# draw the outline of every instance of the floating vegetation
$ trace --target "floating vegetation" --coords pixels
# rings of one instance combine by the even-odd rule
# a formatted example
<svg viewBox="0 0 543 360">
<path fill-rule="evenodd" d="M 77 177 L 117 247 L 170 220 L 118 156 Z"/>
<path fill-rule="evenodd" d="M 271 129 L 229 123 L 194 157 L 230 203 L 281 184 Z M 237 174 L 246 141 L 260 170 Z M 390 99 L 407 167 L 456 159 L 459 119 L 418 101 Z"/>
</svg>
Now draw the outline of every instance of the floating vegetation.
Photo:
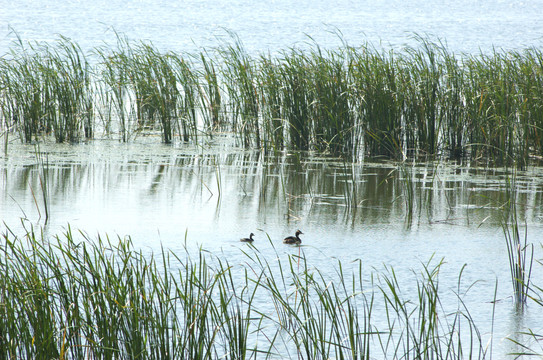
<svg viewBox="0 0 543 360">
<path fill-rule="evenodd" d="M 57 142 L 74 142 L 95 136 L 98 126 L 108 136 L 117 134 L 123 142 L 145 130 L 160 130 L 163 142 L 171 143 L 177 133 L 183 141 L 195 140 L 198 134 L 229 128 L 243 146 L 279 150 L 286 148 L 327 152 L 351 160 L 366 155 L 403 159 L 407 156 L 488 157 L 500 163 L 514 162 L 520 167 L 525 166 L 531 156 L 542 156 L 543 106 L 543 53 L 534 47 L 520 52 L 495 51 L 489 54 L 453 54 L 441 42 L 419 37 L 417 46 L 397 51 L 378 49 L 368 44 L 355 47 L 345 44 L 338 49 L 326 50 L 314 44 L 305 49 L 291 48 L 274 55 L 249 55 L 240 40 L 231 33 L 232 41 L 216 49 L 210 49 L 198 54 L 162 53 L 150 43 L 132 42 L 120 36 L 117 46 L 101 46 L 84 55 L 78 45 L 62 36 L 57 43 L 24 44 L 21 40 L 0 61 L 0 105 L 3 130 L 16 128 L 25 142 L 35 141 L 42 134 L 53 134 Z"/>
</svg>

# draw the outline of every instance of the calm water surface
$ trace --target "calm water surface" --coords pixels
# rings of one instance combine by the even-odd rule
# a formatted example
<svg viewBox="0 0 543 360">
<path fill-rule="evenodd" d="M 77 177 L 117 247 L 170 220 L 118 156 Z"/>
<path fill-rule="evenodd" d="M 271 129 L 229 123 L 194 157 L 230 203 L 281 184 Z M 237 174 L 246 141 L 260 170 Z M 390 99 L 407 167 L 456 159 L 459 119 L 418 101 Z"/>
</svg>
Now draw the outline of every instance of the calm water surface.
<svg viewBox="0 0 543 360">
<path fill-rule="evenodd" d="M 413 274 L 434 255 L 435 262 L 446 259 L 440 277 L 446 307 L 454 309 L 457 301 L 454 293 L 461 267 L 467 265 L 463 276 L 465 287 L 478 280 L 464 300 L 486 340 L 490 339 L 492 306 L 495 283 L 499 281 L 494 329 L 496 359 L 516 349 L 504 338 L 523 328 L 543 332 L 543 311 L 533 303 L 522 317 L 513 311 L 507 255 L 498 207 L 504 199 L 504 169 L 486 169 L 465 164 L 421 163 L 404 174 L 395 163 L 366 161 L 353 166 L 322 157 L 287 153 L 269 157 L 257 152 L 239 150 L 222 138 L 210 144 L 165 146 L 156 138 L 140 138 L 130 145 L 102 139 L 79 145 L 41 144 L 40 151 L 47 155 L 51 217 L 45 226 L 34 146 L 24 146 L 11 139 L 6 157 L 3 152 L 0 159 L 0 216 L 5 225 L 20 231 L 20 219 L 43 229 L 46 234 L 57 234 L 69 226 L 90 233 L 130 235 L 136 246 L 156 252 L 162 247 L 182 252 L 185 242 L 228 257 L 232 263 L 242 262 L 239 239 L 255 231 L 258 249 L 266 256 L 276 256 L 268 235 L 283 257 L 300 249 L 281 246 L 281 239 L 299 228 L 305 232 L 303 250 L 311 264 L 331 273 L 336 259 L 348 264 L 360 258 L 367 275 L 393 265 L 406 291 L 414 292 Z M 195 1 L 130 1 L 104 0 L 88 1 L 0 0 L 0 54 L 7 53 L 16 31 L 24 41 L 53 41 L 59 33 L 73 39 L 86 50 L 115 40 L 114 29 L 134 40 L 151 40 L 159 49 L 190 52 L 223 44 L 227 28 L 241 37 L 249 52 L 276 52 L 292 46 L 305 46 L 309 35 L 322 47 L 336 47 L 342 43 L 332 32 L 339 31 L 351 46 L 368 42 L 397 48 L 410 43 L 412 33 L 428 34 L 445 40 L 451 51 L 475 53 L 496 48 L 517 49 L 543 46 L 543 1 L 384 1 L 304 1 L 274 0 L 262 2 L 239 0 Z M 536 259 L 543 258 L 540 243 L 543 238 L 543 168 L 533 167 L 519 175 L 519 216 L 527 221 L 529 241 L 536 244 Z M 411 219 L 407 216 L 406 175 L 412 180 L 414 199 Z M 542 286 L 543 266 L 535 264 L 533 278 L 537 285 Z"/>
<path fill-rule="evenodd" d="M 434 256 L 433 265 L 442 259 L 446 262 L 440 274 L 441 287 L 445 293 L 444 306 L 454 310 L 457 303 L 455 293 L 461 268 L 466 265 L 462 283 L 464 289 L 477 282 L 465 298 L 468 307 L 485 337 L 490 337 L 492 306 L 495 285 L 498 280 L 498 300 L 494 334 L 499 340 L 513 333 L 520 325 L 541 331 L 543 312 L 534 303 L 520 319 L 513 310 L 507 255 L 498 207 L 504 200 L 504 169 L 487 169 L 459 163 L 425 163 L 413 167 L 405 174 L 393 162 L 365 162 L 352 166 L 330 158 L 295 153 L 266 156 L 259 152 L 236 149 L 227 138 L 197 145 L 163 145 L 155 138 L 141 138 L 127 145 L 111 140 L 98 140 L 76 145 L 41 144 L 40 149 L 48 163 L 50 219 L 44 227 L 44 213 L 34 147 L 13 142 L 1 162 L 0 202 L 3 221 L 17 232 L 21 218 L 27 219 L 26 225 L 43 226 L 46 234 L 60 234 L 68 225 L 91 234 L 130 235 L 137 247 L 156 253 L 162 247 L 182 253 L 186 244 L 193 248 L 200 246 L 235 263 L 245 262 L 238 239 L 255 232 L 257 249 L 270 260 L 277 256 L 271 242 L 277 247 L 280 257 L 300 250 L 281 244 L 281 239 L 299 228 L 303 230 L 304 250 L 310 264 L 333 276 L 338 258 L 348 268 L 361 260 L 367 276 L 383 271 L 385 265 L 394 267 L 407 294 L 416 294 L 413 271 L 417 272 Z M 543 258 L 540 242 L 543 237 L 543 168 L 533 167 L 519 174 L 519 216 L 527 222 L 530 241 L 536 244 L 536 258 Z M 410 176 L 415 194 L 412 221 L 407 216 L 405 176 Z M 494 343 L 497 353 L 514 350 L 506 340 Z M 541 286 L 543 266 L 535 264 L 533 278 Z M 345 196 L 346 190 L 353 192 L 357 193 L 352 199 Z"/>
<path fill-rule="evenodd" d="M 329 31 L 333 28 L 338 29 L 352 46 L 369 41 L 375 44 L 382 43 L 400 46 L 409 42 L 409 36 L 414 33 L 429 34 L 444 39 L 454 52 L 477 52 L 481 49 L 488 52 L 492 47 L 521 49 L 530 46 L 541 46 L 543 42 L 543 27 L 541 23 L 543 1 L 507 0 L 479 1 L 409 1 L 393 0 L 359 1 L 343 0 L 330 2 L 325 0 L 308 1 L 280 0 L 261 1 L 233 0 L 202 1 L 198 0 L 143 0 L 135 1 L 103 0 L 90 1 L 0 0 L 0 52 L 4 53 L 13 37 L 8 27 L 15 29 L 26 40 L 52 40 L 59 34 L 69 37 L 88 49 L 107 41 L 114 42 L 115 35 L 107 29 L 113 28 L 133 39 L 152 40 L 160 49 L 191 52 L 201 48 L 216 46 L 225 35 L 225 28 L 237 33 L 250 51 L 275 51 L 306 42 L 308 34 L 323 47 L 336 47 L 341 43 Z"/>
</svg>

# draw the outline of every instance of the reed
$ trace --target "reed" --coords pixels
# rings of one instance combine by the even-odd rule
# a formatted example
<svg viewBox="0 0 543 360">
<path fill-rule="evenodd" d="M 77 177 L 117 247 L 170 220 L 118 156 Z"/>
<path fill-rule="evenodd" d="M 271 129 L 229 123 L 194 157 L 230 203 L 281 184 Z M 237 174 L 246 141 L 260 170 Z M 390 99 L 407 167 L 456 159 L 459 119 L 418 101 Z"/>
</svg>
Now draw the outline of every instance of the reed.
<svg viewBox="0 0 543 360">
<path fill-rule="evenodd" d="M 516 181 L 516 173 L 511 177 L 508 175 L 505 181 L 506 191 L 506 201 L 503 205 L 502 211 L 503 215 L 502 226 L 506 242 L 512 284 L 515 303 L 522 310 L 527 302 L 531 288 L 531 283 L 530 285 L 534 253 L 533 244 L 528 244 L 528 234 L 527 227 L 524 231 L 524 237 L 522 240 L 518 217 L 517 204 L 517 195 L 518 191 Z"/>
<path fill-rule="evenodd" d="M 376 281 L 368 280 L 360 262 L 350 271 L 338 260 L 334 274 L 325 274 L 313 266 L 304 254 L 288 256 L 285 264 L 281 258 L 271 263 L 254 247 L 239 250 L 247 257 L 243 264 L 232 264 L 203 250 L 175 254 L 164 249 L 157 257 L 135 250 L 129 238 L 89 237 L 85 232 L 73 233 L 69 227 L 65 233 L 48 240 L 32 228 L 20 239 L 8 229 L 2 236 L 0 267 L 4 275 L 0 280 L 0 350 L 2 357 L 81 358 L 219 358 L 284 357 L 364 359 L 381 355 L 408 358 L 456 358 L 468 353 L 471 358 L 484 358 L 485 350 L 476 327 L 467 310 L 462 308 L 449 314 L 441 306 L 437 275 L 443 263 L 424 265 L 418 284 L 418 299 L 408 300 L 402 296 L 400 283 L 390 267 Z M 388 328 L 377 329 L 373 321 L 376 311 L 373 304 L 381 297 L 386 305 L 384 317 L 390 320 Z M 468 334 L 461 333 L 467 325 Z"/>
<path fill-rule="evenodd" d="M 302 52 L 292 49 L 289 53 L 284 54 L 279 71 L 282 85 L 281 106 L 283 109 L 283 114 L 286 124 L 291 148 L 298 150 L 308 150 L 310 142 L 310 112 L 311 100 L 309 96 L 311 83 L 309 82 L 311 78 L 306 57 Z"/>
<path fill-rule="evenodd" d="M 81 132 L 88 138 L 93 137 L 93 125 L 92 96 L 90 74 L 90 67 L 83 53 L 77 44 L 66 38 L 61 37 L 54 45 L 42 44 L 24 44 L 19 41 L 7 60 L 1 62 L 3 75 L 1 80 L 3 87 L 3 114 L 6 119 L 11 119 L 16 126 L 21 130 L 21 139 L 27 142 L 36 141 L 40 133 L 52 133 L 57 142 L 76 142 L 80 140 Z"/>
<path fill-rule="evenodd" d="M 198 119 L 197 115 L 198 105 L 198 79 L 194 69 L 192 62 L 180 56 L 174 54 L 170 54 L 171 65 L 176 77 L 176 86 L 180 88 L 177 94 L 177 112 L 176 116 L 180 123 L 180 128 L 178 132 L 183 141 L 187 142 L 191 140 L 197 140 L 198 136 Z"/>
<path fill-rule="evenodd" d="M 405 117 L 407 129 L 412 129 L 413 133 L 412 137 L 416 138 L 415 149 L 425 154 L 435 154 L 438 147 L 438 142 L 441 136 L 442 123 L 441 122 L 442 118 L 439 109 L 439 101 L 444 99 L 441 87 L 442 71 L 442 65 L 438 58 L 439 54 L 439 49 L 436 44 L 430 42 L 423 38 L 419 38 L 420 48 L 407 48 L 407 55 L 403 60 L 403 64 L 407 69 L 409 81 L 404 89 L 408 111 Z"/>
<path fill-rule="evenodd" d="M 43 104 L 43 97 L 45 93 L 43 83 L 43 79 L 37 69 L 39 69 L 39 59 L 38 55 L 30 53 L 20 39 L 11 50 L 8 58 L 1 62 L 2 68 L 2 79 L 3 115 L 6 119 L 6 124 L 12 123 L 20 134 L 21 141 L 29 143 L 37 139 L 38 133 L 45 126 L 43 121 L 45 112 Z"/>
<path fill-rule="evenodd" d="M 253 60 L 246 52 L 241 41 L 235 34 L 231 34 L 233 44 L 230 44 L 220 51 L 224 65 L 223 75 L 228 95 L 232 125 L 234 132 L 241 136 L 243 145 L 246 147 L 253 145 L 257 148 L 261 148 L 261 135 L 259 95 L 257 91 L 257 71 L 256 66 Z"/>
<path fill-rule="evenodd" d="M 140 126 L 153 126 L 155 122 L 159 123 L 162 130 L 162 141 L 167 144 L 171 143 L 174 134 L 175 124 L 178 118 L 178 100 L 181 95 L 178 89 L 177 84 L 179 79 L 171 61 L 171 57 L 160 53 L 154 48 L 148 44 L 140 44 L 135 50 L 130 69 L 132 74 L 131 83 L 136 96 L 137 112 L 137 121 Z"/>
<path fill-rule="evenodd" d="M 99 118 L 107 135 L 118 132 L 124 142 L 140 132 L 159 130 L 165 143 L 172 142 L 177 131 L 184 142 L 194 139 L 199 131 L 229 130 L 247 147 L 274 149 L 315 150 L 352 160 L 361 159 L 360 155 L 381 156 L 398 159 L 410 157 L 490 158 L 493 163 L 526 167 L 532 156 L 542 155 L 541 131 L 543 124 L 543 108 L 539 100 L 543 93 L 543 55 L 539 49 L 475 54 L 452 54 L 442 41 L 415 35 L 416 45 L 397 52 L 365 44 L 356 48 L 345 43 L 338 49 L 324 49 L 313 42 L 306 49 L 291 48 L 280 51 L 277 55 L 249 54 L 236 34 L 230 34 L 231 40 L 213 51 L 203 51 L 197 55 L 183 55 L 159 51 L 151 43 L 133 42 L 120 35 L 115 46 L 106 45 L 92 49 L 88 58 L 75 42 L 62 37 L 54 44 L 25 44 L 20 39 L 0 61 L 0 98 L 3 130 L 15 126 L 23 141 L 33 142 L 42 134 L 52 134 L 58 142 L 74 142 L 94 136 Z"/>
<path fill-rule="evenodd" d="M 99 63 L 96 71 L 98 74 L 99 102 L 105 106 L 101 112 L 104 123 L 104 127 L 107 134 L 117 131 L 120 135 L 120 139 L 124 142 L 128 141 L 132 134 L 132 130 L 130 118 L 131 99 L 130 98 L 130 61 L 133 51 L 127 38 L 125 37 L 117 36 L 117 49 L 111 49 L 107 46 L 97 47 L 94 51 Z M 115 129 L 111 124 L 114 119 L 118 123 Z M 141 108 L 137 99 L 136 104 L 137 109 Z"/>
<path fill-rule="evenodd" d="M 350 93 L 350 86 L 346 61 L 342 53 L 329 51 L 325 53 L 318 47 L 311 53 L 310 64 L 312 71 L 312 99 L 312 117 L 315 147 L 322 152 L 328 151 L 334 154 L 342 154 L 345 158 L 352 159 L 357 153 L 357 144 L 354 138 L 355 129 L 357 124 L 353 107 L 354 102 Z"/>
<path fill-rule="evenodd" d="M 397 73 L 396 57 L 393 52 L 386 54 L 366 47 L 361 49 L 351 49 L 349 68 L 349 75 L 351 79 L 353 96 L 355 100 L 354 105 L 361 123 L 363 140 L 357 143 L 363 143 L 366 154 L 398 158 L 404 149 L 404 140 L 401 111 L 403 104 L 397 82 L 401 78 Z"/>
<path fill-rule="evenodd" d="M 39 181 L 41 190 L 43 203 L 45 212 L 45 224 L 47 224 L 49 218 L 50 212 L 50 200 L 48 184 L 49 172 L 49 164 L 48 159 L 46 154 L 45 161 L 43 157 L 45 155 L 40 152 L 39 145 L 36 145 L 35 150 L 35 156 L 37 164 L 38 176 Z M 39 212 L 39 206 L 38 209 Z"/>
<path fill-rule="evenodd" d="M 416 299 L 403 293 L 393 268 L 385 268 L 385 272 L 374 271 L 369 279 L 359 260 L 348 269 L 338 260 L 331 273 L 325 273 L 313 265 L 305 253 L 285 256 L 275 253 L 272 263 L 254 246 L 240 248 L 242 263 L 231 263 L 202 249 L 175 252 L 164 249 L 157 255 L 135 250 L 130 238 L 91 237 L 82 231 L 74 232 L 69 226 L 65 233 L 49 239 L 31 227 L 19 238 L 7 227 L 0 245 L 0 269 L 4 275 L 0 280 L 0 356 L 4 358 L 87 358 L 91 359 L 138 358 L 272 358 L 283 357 L 365 359 L 383 356 L 398 358 L 484 358 L 486 350 L 476 326 L 458 292 L 459 308 L 451 312 L 442 307 L 438 278 L 443 262 L 425 264 L 417 280 Z M 389 319 L 388 326 L 377 328 L 374 318 Z M 376 314 L 376 301 L 385 304 L 384 314 Z"/>
<path fill-rule="evenodd" d="M 486 358 L 487 350 L 480 333 L 463 303 L 461 293 L 457 293 L 459 300 L 458 310 L 449 313 L 443 308 L 440 297 L 438 276 L 444 261 L 439 262 L 433 266 L 430 261 L 424 265 L 421 274 L 417 276 L 416 282 L 418 298 L 411 300 L 405 299 L 401 291 L 401 287 L 394 269 L 388 268 L 382 279 L 379 287 L 384 297 L 390 333 L 384 335 L 384 339 L 379 336 L 379 342 L 386 354 L 391 354 L 393 358 L 418 359 L 456 359 L 465 357 L 482 359 Z M 462 330 L 470 332 L 468 338 L 464 338 Z M 458 282 L 460 287 L 462 272 L 461 271 Z M 465 324 L 463 330 L 461 324 Z"/>
<path fill-rule="evenodd" d="M 83 131 L 86 138 L 93 138 L 93 119 L 91 82 L 89 65 L 84 54 L 78 45 L 66 38 L 61 37 L 57 44 L 46 56 L 49 60 L 46 66 L 40 70 L 45 74 L 45 81 L 48 88 L 44 94 L 50 94 L 51 99 L 46 95 L 46 102 L 52 101 L 53 113 L 47 114 L 53 118 L 52 126 L 56 141 L 60 143 L 65 141 L 72 142 L 78 142 L 82 136 L 79 132 Z"/>
<path fill-rule="evenodd" d="M 206 54 L 200 53 L 200 59 L 202 64 L 202 68 L 199 72 L 200 81 L 199 92 L 200 103 L 203 109 L 203 116 L 205 127 L 210 130 L 218 130 L 221 123 L 221 118 L 223 110 L 222 98 L 223 96 L 220 86 L 220 80 L 216 70 L 216 65 L 213 59 L 209 58 L 206 58 Z"/>
<path fill-rule="evenodd" d="M 261 100 L 261 109 L 263 121 L 265 144 L 265 149 L 272 148 L 276 153 L 284 149 L 285 143 L 285 123 L 283 115 L 285 111 L 282 105 L 282 100 L 280 64 L 277 60 L 267 56 L 261 56 L 259 63 L 258 81 Z"/>
</svg>

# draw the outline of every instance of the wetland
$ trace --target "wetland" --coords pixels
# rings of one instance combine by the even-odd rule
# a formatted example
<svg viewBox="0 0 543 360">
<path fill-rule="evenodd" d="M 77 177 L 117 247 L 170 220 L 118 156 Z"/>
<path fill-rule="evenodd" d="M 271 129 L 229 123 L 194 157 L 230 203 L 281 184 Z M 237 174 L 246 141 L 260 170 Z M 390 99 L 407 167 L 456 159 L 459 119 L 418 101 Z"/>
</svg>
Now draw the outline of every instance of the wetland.
<svg viewBox="0 0 543 360">
<path fill-rule="evenodd" d="M 535 48 L 475 55 L 456 55 L 440 42 L 415 36 L 417 43 L 400 53 L 363 46 L 324 50 L 314 43 L 307 49 L 290 48 L 277 55 L 250 55 L 234 33 L 218 48 L 191 55 L 161 51 L 150 43 L 130 41 L 118 34 L 117 44 L 84 51 L 72 40 L 60 37 L 53 43 L 17 43 L 1 60 L 1 241 L 0 346 L 5 357 L 64 358 L 452 358 L 541 356 L 543 227 L 541 146 L 543 77 L 541 52 Z M 284 245 L 281 239 L 302 229 L 302 246 Z M 238 241 L 251 233 L 256 233 L 252 245 Z"/>
</svg>

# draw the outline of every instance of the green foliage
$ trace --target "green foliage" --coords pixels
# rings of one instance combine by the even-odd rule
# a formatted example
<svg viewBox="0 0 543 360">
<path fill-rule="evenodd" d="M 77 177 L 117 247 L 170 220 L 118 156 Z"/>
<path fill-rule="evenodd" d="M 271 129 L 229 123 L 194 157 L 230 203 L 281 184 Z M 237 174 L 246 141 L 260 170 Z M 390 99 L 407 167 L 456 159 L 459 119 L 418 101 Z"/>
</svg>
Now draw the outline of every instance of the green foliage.
<svg viewBox="0 0 543 360">
<path fill-rule="evenodd" d="M 25 45 L 20 40 L 0 62 L 0 101 L 4 128 L 10 128 L 15 124 L 24 141 L 32 142 L 42 133 L 52 133 L 58 142 L 77 142 L 82 135 L 91 139 L 101 119 L 105 134 L 118 132 L 124 142 L 142 130 L 160 129 L 164 143 L 172 142 L 177 132 L 184 141 L 195 140 L 199 131 L 230 129 L 244 146 L 280 150 L 285 149 L 325 151 L 352 161 L 364 155 L 403 158 L 407 156 L 488 157 L 499 163 L 526 166 L 531 155 L 543 155 L 542 137 L 543 119 L 543 53 L 537 49 L 458 56 L 450 53 L 443 43 L 415 35 L 417 45 L 398 52 L 380 50 L 368 45 L 353 47 L 346 44 L 336 50 L 322 49 L 315 43 L 305 49 L 289 48 L 274 56 L 248 54 L 236 34 L 231 34 L 231 40 L 214 51 L 205 51 L 197 56 L 164 53 L 147 43 L 133 43 L 119 35 L 117 46 L 104 46 L 93 49 L 91 60 L 87 60 L 78 45 L 63 37 L 55 44 Z"/>
<path fill-rule="evenodd" d="M 308 359 L 367 359 L 381 356 L 411 359 L 455 359 L 469 354 L 469 358 L 484 358 L 486 349 L 468 310 L 463 307 L 462 296 L 458 291 L 459 308 L 450 313 L 441 306 L 438 275 L 443 264 L 423 264 L 423 269 L 416 281 L 418 298 L 406 298 L 392 267 L 382 273 L 374 272 L 369 280 L 359 260 L 347 271 L 339 260 L 331 272 L 323 273 L 302 253 L 283 257 L 276 253 L 271 263 L 251 244 L 238 250 L 245 259 L 242 264 L 233 264 L 202 249 L 177 253 L 164 249 L 157 255 L 134 249 L 130 238 L 111 239 L 107 236 L 90 237 L 84 232 L 75 233 L 69 228 L 64 234 L 48 239 L 30 229 L 21 239 L 8 230 L 2 236 L 0 251 L 0 357 L 5 358 L 176 359 L 180 358 L 209 359 L 224 358 L 228 359 L 302 357 Z M 388 319 L 388 327 L 378 329 L 374 322 L 376 300 L 385 305 L 381 319 Z"/>
</svg>

